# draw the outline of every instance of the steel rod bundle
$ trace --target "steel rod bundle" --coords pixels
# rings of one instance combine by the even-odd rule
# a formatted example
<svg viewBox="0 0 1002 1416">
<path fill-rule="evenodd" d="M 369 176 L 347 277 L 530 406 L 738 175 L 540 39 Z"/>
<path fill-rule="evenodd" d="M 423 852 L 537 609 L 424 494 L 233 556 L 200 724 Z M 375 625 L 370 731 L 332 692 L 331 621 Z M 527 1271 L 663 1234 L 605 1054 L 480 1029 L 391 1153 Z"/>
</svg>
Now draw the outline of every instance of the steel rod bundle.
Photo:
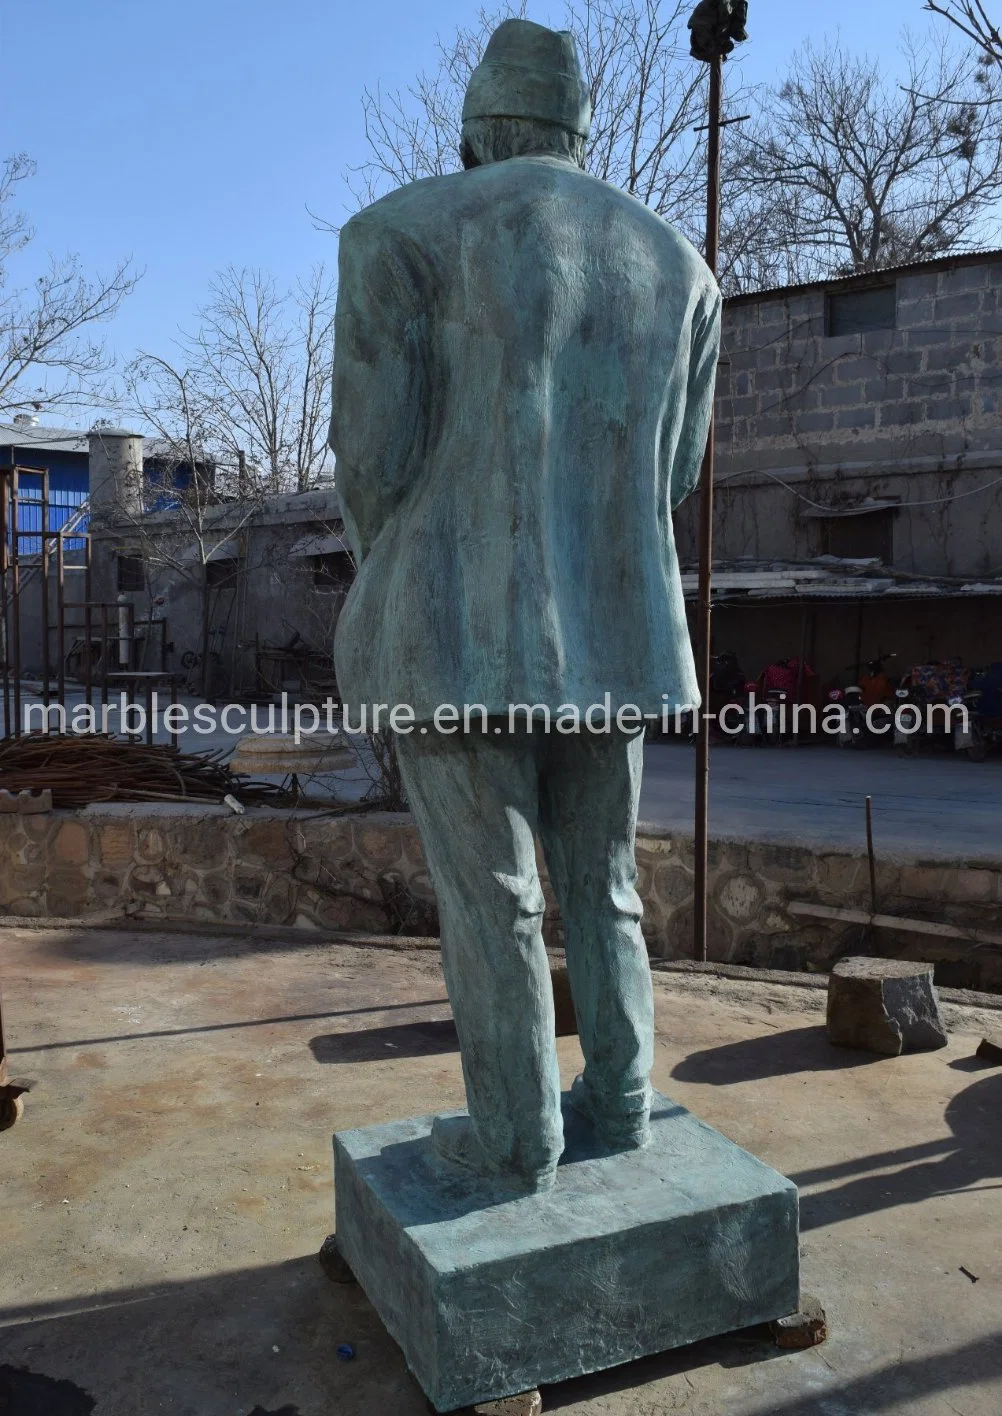
<svg viewBox="0 0 1002 1416">
<path fill-rule="evenodd" d="M 280 786 L 254 780 L 233 772 L 223 760 L 225 750 L 186 754 L 169 745 L 147 745 L 103 735 L 55 735 L 37 734 L 0 741 L 0 788 L 11 792 L 51 790 L 55 808 L 76 808 L 99 802 L 119 801 L 123 802 L 164 801 L 221 804 L 228 795 L 243 805 L 283 805 L 289 794 Z"/>
</svg>

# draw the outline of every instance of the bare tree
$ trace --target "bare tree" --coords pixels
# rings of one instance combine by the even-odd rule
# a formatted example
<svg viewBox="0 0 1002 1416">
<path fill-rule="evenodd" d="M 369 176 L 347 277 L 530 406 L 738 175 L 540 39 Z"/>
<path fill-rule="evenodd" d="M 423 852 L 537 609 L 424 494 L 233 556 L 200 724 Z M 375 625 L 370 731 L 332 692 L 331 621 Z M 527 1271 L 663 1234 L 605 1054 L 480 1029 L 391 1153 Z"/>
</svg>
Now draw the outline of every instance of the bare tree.
<svg viewBox="0 0 1002 1416">
<path fill-rule="evenodd" d="M 30 244 L 35 233 L 17 203 L 19 185 L 35 173 L 35 164 L 24 153 L 7 158 L 0 169 L 0 416 L 5 418 L 43 406 L 50 409 L 96 403 L 108 396 L 106 380 L 114 365 L 101 340 L 95 337 L 94 326 L 110 319 L 138 280 L 129 260 L 120 263 L 107 275 L 90 278 L 82 273 L 76 257 L 50 258 L 46 269 L 35 277 L 28 288 L 9 287 L 12 260 Z"/>
<path fill-rule="evenodd" d="M 280 291 L 273 280 L 259 271 L 228 269 L 217 275 L 195 332 L 181 336 L 181 345 L 188 367 L 191 394 L 211 442 L 235 462 L 242 452 L 264 489 L 307 491 L 330 473 L 333 459 L 327 447 L 335 288 L 322 265 L 289 292 Z"/>
<path fill-rule="evenodd" d="M 701 240 L 701 194 L 705 186 L 702 140 L 694 130 L 705 114 L 705 67 L 689 59 L 686 23 L 691 4 L 680 0 L 570 0 L 562 24 L 574 33 L 594 104 L 586 162 L 589 171 L 624 188 Z M 438 66 L 430 73 L 422 73 L 406 91 L 365 91 L 363 105 L 369 157 L 353 171 L 355 198 L 364 205 L 391 188 L 422 178 L 458 170 L 462 100 L 469 78 L 492 31 L 503 19 L 524 16 L 525 4 L 511 4 L 494 11 L 481 10 L 474 26 L 460 29 L 451 41 L 439 45 Z"/>
<path fill-rule="evenodd" d="M 926 0 L 926 9 L 945 18 L 979 47 L 989 62 L 1002 64 L 1002 35 L 980 0 Z"/>
<path fill-rule="evenodd" d="M 875 63 L 848 55 L 837 41 L 819 50 L 809 45 L 795 57 L 785 82 L 765 94 L 755 125 L 741 136 L 732 166 L 736 198 L 769 213 L 790 280 L 820 278 L 875 269 L 983 244 L 999 225 L 994 209 L 1002 193 L 1002 93 L 999 79 L 971 54 L 955 54 L 945 44 L 907 45 L 908 84 L 891 89 Z"/>
<path fill-rule="evenodd" d="M 228 549 L 257 515 L 262 497 L 238 486 L 237 475 L 215 443 L 217 408 L 203 397 L 199 370 L 178 369 L 159 356 L 141 355 L 126 369 L 126 385 L 132 410 L 154 434 L 149 461 L 161 470 L 160 487 L 145 487 L 137 504 L 118 507 L 116 524 L 137 544 L 148 575 L 151 596 L 156 596 L 161 577 L 190 584 L 197 598 L 199 626 L 199 690 L 203 698 L 209 697 L 213 687 L 211 566 L 220 558 L 230 560 Z M 146 503 L 158 492 L 166 503 L 161 511 L 152 511 Z M 238 573 L 246 576 L 249 567 L 243 562 Z"/>
</svg>

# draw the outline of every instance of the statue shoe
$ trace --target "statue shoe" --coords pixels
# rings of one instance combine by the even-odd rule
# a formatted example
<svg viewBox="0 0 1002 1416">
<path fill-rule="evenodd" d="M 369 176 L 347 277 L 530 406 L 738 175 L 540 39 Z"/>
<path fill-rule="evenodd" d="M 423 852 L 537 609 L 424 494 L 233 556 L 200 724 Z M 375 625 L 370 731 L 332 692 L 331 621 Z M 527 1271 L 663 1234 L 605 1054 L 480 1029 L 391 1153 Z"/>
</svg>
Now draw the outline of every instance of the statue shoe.
<svg viewBox="0 0 1002 1416">
<path fill-rule="evenodd" d="M 551 1189 L 555 1183 L 556 1165 L 529 1173 L 504 1167 L 493 1161 L 484 1148 L 468 1116 L 436 1117 L 433 1122 L 430 1140 L 434 1155 L 446 1169 L 495 1181 L 523 1193 L 540 1193 Z"/>
<path fill-rule="evenodd" d="M 576 1112 L 592 1124 L 597 1140 L 610 1151 L 619 1151 L 639 1149 L 647 1145 L 651 1137 L 648 1108 L 642 1112 L 617 1110 L 596 1104 L 595 1097 L 580 1074 L 573 1082 L 569 1097 L 570 1104 Z"/>
</svg>

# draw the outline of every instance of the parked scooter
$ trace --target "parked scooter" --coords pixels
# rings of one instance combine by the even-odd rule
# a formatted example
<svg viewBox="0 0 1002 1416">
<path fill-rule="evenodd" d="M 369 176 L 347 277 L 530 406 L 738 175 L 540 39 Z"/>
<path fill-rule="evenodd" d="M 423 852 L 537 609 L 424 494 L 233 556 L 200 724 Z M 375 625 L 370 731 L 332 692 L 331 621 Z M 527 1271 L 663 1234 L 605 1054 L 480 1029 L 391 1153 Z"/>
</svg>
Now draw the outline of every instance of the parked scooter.
<svg viewBox="0 0 1002 1416">
<path fill-rule="evenodd" d="M 904 676 L 896 692 L 898 707 L 895 717 L 894 746 L 913 756 L 927 746 L 954 747 L 952 718 L 945 712 L 930 712 L 931 708 L 947 709 L 962 701 L 968 686 L 968 673 L 957 659 L 946 663 L 914 665 Z M 900 711 L 909 706 L 913 711 L 906 716 Z"/>
<path fill-rule="evenodd" d="M 887 735 L 871 730 L 869 709 L 881 704 L 893 704 L 895 700 L 895 689 L 883 666 L 897 655 L 883 654 L 863 664 L 864 670 L 857 682 L 846 687 L 844 697 L 846 711 L 845 725 L 838 738 L 839 747 L 851 749 L 859 749 L 881 744 L 887 741 Z"/>
<path fill-rule="evenodd" d="M 971 761 L 982 762 L 991 750 L 1002 748 L 1002 662 L 995 662 L 983 671 L 971 670 L 967 690 L 960 701 L 967 709 L 967 720 L 954 725 L 953 742 L 956 750 L 965 751 Z"/>
<path fill-rule="evenodd" d="M 817 675 L 807 662 L 801 666 L 799 658 L 777 660 L 762 671 L 757 684 L 759 704 L 764 703 L 770 712 L 757 714 L 757 740 L 770 744 L 779 744 L 793 739 L 795 724 L 794 706 L 814 702 L 816 695 Z"/>
<path fill-rule="evenodd" d="M 722 742 L 743 741 L 748 734 L 748 697 L 746 676 L 734 651 L 725 651 L 711 658 L 710 699 L 710 710 L 714 717 L 713 739 Z M 727 714 L 721 722 L 721 714 Z"/>
</svg>

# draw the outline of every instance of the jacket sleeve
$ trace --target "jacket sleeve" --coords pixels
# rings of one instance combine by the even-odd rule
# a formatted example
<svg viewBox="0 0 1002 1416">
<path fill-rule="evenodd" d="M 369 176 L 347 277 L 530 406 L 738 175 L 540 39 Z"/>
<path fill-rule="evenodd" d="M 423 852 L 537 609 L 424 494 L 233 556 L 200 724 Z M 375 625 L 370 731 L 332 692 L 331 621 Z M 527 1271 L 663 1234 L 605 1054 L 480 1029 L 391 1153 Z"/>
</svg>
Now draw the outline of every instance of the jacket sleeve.
<svg viewBox="0 0 1002 1416">
<path fill-rule="evenodd" d="M 332 392 L 333 409 L 329 439 L 336 458 L 336 484 L 346 530 L 358 564 L 362 562 L 392 514 L 412 486 L 422 464 L 425 440 L 426 348 L 426 316 L 419 258 L 408 239 L 367 213 L 350 221 L 341 231 Z"/>
<path fill-rule="evenodd" d="M 693 492 L 698 483 L 701 466 L 706 446 L 715 391 L 721 332 L 721 296 L 715 282 L 702 298 L 693 318 L 692 339 L 686 402 L 681 429 L 673 460 L 670 498 L 673 511 Z"/>
</svg>

